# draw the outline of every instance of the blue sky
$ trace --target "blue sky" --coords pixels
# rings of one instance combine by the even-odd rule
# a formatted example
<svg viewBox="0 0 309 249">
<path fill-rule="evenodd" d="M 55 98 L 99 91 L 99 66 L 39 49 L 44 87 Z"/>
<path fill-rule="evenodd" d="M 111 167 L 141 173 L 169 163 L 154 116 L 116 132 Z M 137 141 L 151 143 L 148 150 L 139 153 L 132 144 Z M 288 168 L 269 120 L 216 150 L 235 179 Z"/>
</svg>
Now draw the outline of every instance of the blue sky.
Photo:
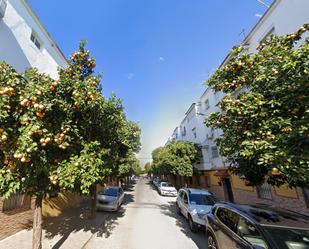
<svg viewBox="0 0 309 249">
<path fill-rule="evenodd" d="M 139 155 L 143 163 L 150 160 L 150 154 L 153 149 L 164 144 L 174 129 L 180 122 L 192 102 L 203 93 L 205 87 L 203 83 L 222 61 L 232 47 L 240 43 L 244 37 L 241 30 L 247 34 L 267 8 L 254 0 L 117 0 L 67 1 L 59 0 L 47 1 L 29 0 L 30 4 L 65 55 L 69 56 L 77 49 L 79 41 L 83 39 L 87 40 L 87 45 L 96 59 L 97 65 L 96 71 L 103 74 L 103 94 L 108 97 L 113 92 L 122 99 L 128 118 L 139 123 L 142 130 L 142 149 Z M 272 0 L 263 0 L 269 4 Z"/>
</svg>

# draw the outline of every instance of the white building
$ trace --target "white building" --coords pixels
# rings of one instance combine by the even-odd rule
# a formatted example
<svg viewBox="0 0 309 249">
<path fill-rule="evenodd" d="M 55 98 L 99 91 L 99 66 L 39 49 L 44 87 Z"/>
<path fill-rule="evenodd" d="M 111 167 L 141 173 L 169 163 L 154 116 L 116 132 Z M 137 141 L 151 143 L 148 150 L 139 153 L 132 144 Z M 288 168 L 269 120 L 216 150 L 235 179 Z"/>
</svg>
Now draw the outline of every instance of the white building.
<svg viewBox="0 0 309 249">
<path fill-rule="evenodd" d="M 197 143 L 202 148 L 202 157 L 199 164 L 195 165 L 201 172 L 200 178 L 197 180 L 198 184 L 208 188 L 220 197 L 227 200 L 246 203 L 246 201 L 255 202 L 263 202 L 268 204 L 286 207 L 290 206 L 301 212 L 309 213 L 309 190 L 300 188 L 292 189 L 285 187 L 272 187 L 266 184 L 258 188 L 254 188 L 246 186 L 244 181 L 236 176 L 232 175 L 226 170 L 227 166 L 223 157 L 218 154 L 218 149 L 215 144 L 214 140 L 222 134 L 221 132 L 207 127 L 204 123 L 205 118 L 211 113 L 220 111 L 217 104 L 225 95 L 220 92 L 216 93 L 208 87 L 203 94 L 193 103 L 185 114 L 183 121 L 175 129 L 169 140 L 184 140 Z M 255 53 L 258 46 L 261 41 L 271 34 L 282 35 L 295 32 L 304 24 L 309 23 L 309 0 L 275 0 L 246 37 L 242 44 L 246 46 L 249 53 Z M 221 66 L 222 66 L 230 59 L 228 54 Z M 297 205 L 294 203 L 297 198 Z"/>
<path fill-rule="evenodd" d="M 57 67 L 67 67 L 67 62 L 65 57 L 60 50 L 29 5 L 26 0 L 0 0 L 0 61 L 4 61 L 13 66 L 17 71 L 21 72 L 30 67 L 36 67 L 40 72 L 48 74 L 53 78 L 57 78 Z"/>
</svg>

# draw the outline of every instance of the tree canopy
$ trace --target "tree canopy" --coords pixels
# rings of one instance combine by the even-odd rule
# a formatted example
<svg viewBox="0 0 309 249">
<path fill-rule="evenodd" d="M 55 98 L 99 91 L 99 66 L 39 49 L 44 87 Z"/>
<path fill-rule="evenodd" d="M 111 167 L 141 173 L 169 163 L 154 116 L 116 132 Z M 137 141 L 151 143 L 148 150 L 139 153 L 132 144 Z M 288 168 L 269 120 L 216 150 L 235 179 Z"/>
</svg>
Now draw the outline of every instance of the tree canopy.
<svg viewBox="0 0 309 249">
<path fill-rule="evenodd" d="M 174 141 L 164 147 L 159 147 L 155 149 L 152 153 L 153 162 L 151 166 L 152 166 L 152 172 L 156 174 L 172 175 L 189 176 L 193 176 L 193 165 L 198 158 L 198 149 L 197 145 L 191 142 L 185 141 Z"/>
<path fill-rule="evenodd" d="M 92 75 L 95 62 L 82 42 L 77 52 L 70 58 L 68 67 L 59 70 L 59 78 L 55 80 L 44 74 L 39 73 L 36 69 L 30 69 L 23 73 L 18 73 L 10 66 L 3 62 L 0 63 L 0 179 L 0 195 L 6 199 L 13 194 L 25 194 L 37 197 L 36 207 L 40 207 L 44 196 L 55 191 L 68 190 L 85 194 L 89 194 L 91 186 L 101 182 L 109 175 L 118 175 L 121 162 L 130 160 L 133 154 L 139 150 L 140 144 L 140 130 L 138 125 L 128 120 L 125 115 L 121 101 L 114 96 L 107 98 L 102 96 L 100 84 L 101 77 Z"/>
<path fill-rule="evenodd" d="M 303 38 L 303 34 L 309 30 L 309 25 L 304 25 L 296 33 L 283 36 L 271 36 L 261 43 L 257 49 L 257 53 L 253 54 L 247 53 L 244 47 L 237 47 L 232 50 L 229 61 L 217 70 L 207 83 L 211 87 L 216 91 L 223 91 L 227 95 L 218 103 L 222 111 L 210 115 L 206 120 L 206 125 L 223 130 L 224 135 L 217 140 L 221 155 L 225 156 L 229 162 L 234 173 L 245 176 L 246 180 L 253 185 L 260 185 L 264 180 L 277 185 L 287 183 L 291 186 L 309 186 L 309 45 L 309 40 Z"/>
</svg>

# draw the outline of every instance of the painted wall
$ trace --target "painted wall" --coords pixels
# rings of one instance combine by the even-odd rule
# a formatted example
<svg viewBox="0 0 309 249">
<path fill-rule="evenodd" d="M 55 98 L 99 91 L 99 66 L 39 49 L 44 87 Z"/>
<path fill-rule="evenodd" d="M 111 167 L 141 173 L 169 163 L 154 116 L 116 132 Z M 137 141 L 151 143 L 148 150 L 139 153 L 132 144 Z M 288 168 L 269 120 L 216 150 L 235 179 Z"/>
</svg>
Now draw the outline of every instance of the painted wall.
<svg viewBox="0 0 309 249">
<path fill-rule="evenodd" d="M 42 213 L 44 217 L 55 217 L 61 215 L 64 210 L 68 208 L 75 207 L 81 202 L 86 199 L 81 196 L 75 193 L 68 192 L 64 192 L 59 194 L 58 197 L 52 198 L 45 198 L 43 201 L 42 209 Z"/>
<path fill-rule="evenodd" d="M 309 0 L 277 0 L 272 9 L 266 13 L 265 17 L 257 24 L 256 28 L 247 38 L 245 43 L 249 43 L 249 52 L 254 53 L 259 43 L 274 26 L 274 34 L 281 35 L 295 32 L 298 28 L 304 24 L 309 23 L 309 16 L 308 12 L 309 6 Z"/>
<path fill-rule="evenodd" d="M 6 11 L 3 19 L 0 19 L 0 60 L 2 60 L 13 66 L 17 71 L 21 72 L 30 66 L 38 68 L 40 72 L 48 74 L 53 78 L 57 78 L 57 67 L 66 67 L 67 63 L 64 57 L 42 27 L 40 23 L 31 10 L 28 4 L 23 0 L 8 0 Z M 41 49 L 38 49 L 30 39 L 32 31 L 33 29 L 41 41 Z"/>
</svg>

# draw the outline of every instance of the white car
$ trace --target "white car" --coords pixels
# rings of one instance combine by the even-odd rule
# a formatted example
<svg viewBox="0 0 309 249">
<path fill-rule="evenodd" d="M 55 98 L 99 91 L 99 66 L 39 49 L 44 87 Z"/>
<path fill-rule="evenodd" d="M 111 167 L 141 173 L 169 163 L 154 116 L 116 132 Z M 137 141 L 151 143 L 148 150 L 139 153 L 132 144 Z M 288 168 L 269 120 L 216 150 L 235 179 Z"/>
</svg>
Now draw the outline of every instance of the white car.
<svg viewBox="0 0 309 249">
<path fill-rule="evenodd" d="M 205 221 L 204 216 L 211 211 L 212 206 L 219 201 L 213 194 L 208 191 L 204 189 L 183 188 L 179 190 L 176 202 L 177 213 L 183 215 L 188 220 L 190 228 L 192 232 L 197 232 L 200 227 L 205 227 Z"/>
<path fill-rule="evenodd" d="M 167 196 L 177 196 L 177 192 L 176 188 L 170 183 L 168 182 L 160 182 L 159 186 L 158 187 L 158 191 L 160 195 Z"/>
<path fill-rule="evenodd" d="M 97 210 L 114 211 L 118 211 L 118 210 L 123 202 L 124 196 L 124 192 L 122 188 L 121 187 L 113 186 L 110 186 L 106 187 L 101 191 L 97 194 L 97 206 L 96 204 Z"/>
</svg>

